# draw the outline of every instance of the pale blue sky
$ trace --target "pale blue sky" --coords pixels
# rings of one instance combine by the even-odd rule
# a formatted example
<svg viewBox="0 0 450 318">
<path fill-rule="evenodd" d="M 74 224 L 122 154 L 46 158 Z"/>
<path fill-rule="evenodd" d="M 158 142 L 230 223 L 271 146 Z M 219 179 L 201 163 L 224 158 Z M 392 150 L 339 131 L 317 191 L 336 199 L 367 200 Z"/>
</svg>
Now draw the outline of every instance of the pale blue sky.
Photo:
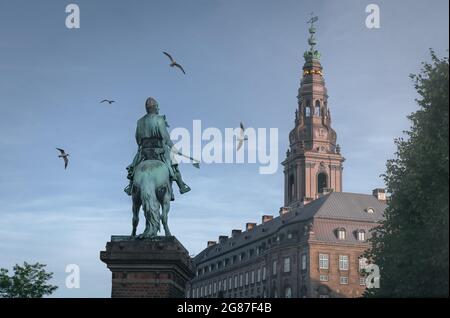
<svg viewBox="0 0 450 318">
<path fill-rule="evenodd" d="M 172 127 L 192 128 L 192 120 L 201 119 L 203 125 L 221 128 L 236 126 L 241 120 L 251 127 L 278 127 L 280 161 L 284 157 L 293 121 L 307 35 L 306 21 L 312 10 L 318 15 L 317 34 L 334 126 L 345 157 L 344 191 L 366 193 L 384 184 L 379 177 L 394 152 L 393 139 L 409 126 L 406 116 L 416 109 L 414 91 L 408 75 L 419 70 L 421 61 L 429 60 L 428 48 L 432 47 L 441 55 L 448 55 L 448 1 L 355 1 L 244 0 L 140 1 L 75 1 L 81 8 L 81 29 L 72 31 L 65 27 L 65 7 L 70 1 L 0 1 L 0 268 L 25 261 L 46 263 L 55 274 L 54 283 L 60 286 L 55 297 L 110 297 L 110 272 L 98 258 L 111 234 L 129 234 L 131 227 L 130 199 L 121 191 L 126 184 L 126 168 L 135 152 L 134 136 L 135 122 L 144 112 L 144 101 L 149 95 L 157 98 Z M 205 248 L 206 242 L 252 221 L 260 221 L 261 214 L 276 214 L 283 203 L 283 179 L 281 167 L 275 175 L 259 175 L 257 165 L 219 165 L 203 165 L 199 171 L 189 165 L 181 165 L 184 177 L 193 190 L 189 194 L 178 196 L 171 209 L 170 220 L 172 231 L 193 255 Z M 76 291 L 64 288 L 65 266 L 71 263 L 79 264 L 81 271 L 81 288 Z M 365 6 L 376 2 L 381 8 L 381 29 L 370 30 L 365 27 Z M 169 68 L 161 50 L 170 51 L 186 67 L 187 77 Z M 69 170 L 65 171 L 54 147 L 62 147 L 72 154 Z M 97 102 L 105 96 L 118 102 L 110 106 Z"/>
</svg>

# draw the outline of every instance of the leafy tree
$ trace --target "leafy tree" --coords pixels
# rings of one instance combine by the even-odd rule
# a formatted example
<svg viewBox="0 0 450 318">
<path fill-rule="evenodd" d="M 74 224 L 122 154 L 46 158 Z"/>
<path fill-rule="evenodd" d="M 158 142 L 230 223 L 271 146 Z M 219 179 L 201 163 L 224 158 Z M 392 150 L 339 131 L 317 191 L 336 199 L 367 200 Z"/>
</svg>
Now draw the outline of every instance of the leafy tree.
<svg viewBox="0 0 450 318">
<path fill-rule="evenodd" d="M 48 282 L 52 277 L 54 273 L 47 273 L 43 267 L 47 266 L 39 263 L 33 264 L 29 264 L 25 261 L 23 266 L 15 265 L 13 269 L 15 275 L 11 276 L 8 275 L 8 270 L 3 268 L 0 269 L 0 298 L 40 298 L 45 295 L 49 295 L 57 289 L 57 286 L 50 285 Z"/>
<path fill-rule="evenodd" d="M 416 100 L 420 109 L 408 116 L 412 127 L 406 132 L 406 138 L 395 139 L 397 147 L 396 158 L 388 161 L 384 177 L 390 197 L 385 214 L 385 220 L 374 231 L 374 235 L 371 240 L 372 246 L 366 253 L 367 257 L 380 268 L 380 289 L 367 289 L 365 296 L 380 297 L 448 297 L 449 293 L 449 125 L 449 57 L 441 59 L 431 50 L 432 63 L 424 63 L 420 75 L 410 75 L 419 96 Z"/>
</svg>

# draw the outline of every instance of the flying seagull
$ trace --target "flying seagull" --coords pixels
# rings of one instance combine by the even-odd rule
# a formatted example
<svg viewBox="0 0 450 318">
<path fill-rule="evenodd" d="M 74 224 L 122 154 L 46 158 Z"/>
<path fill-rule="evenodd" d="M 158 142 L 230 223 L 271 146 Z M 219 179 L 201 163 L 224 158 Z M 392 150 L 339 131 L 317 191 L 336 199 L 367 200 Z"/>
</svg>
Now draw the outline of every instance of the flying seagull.
<svg viewBox="0 0 450 318">
<path fill-rule="evenodd" d="M 116 101 L 112 100 L 105 99 L 100 102 L 101 103 L 108 102 L 110 104 L 114 103 Z"/>
<path fill-rule="evenodd" d="M 175 61 L 169 53 L 163 51 L 163 55 L 164 54 L 169 58 L 171 62 L 170 66 L 173 67 L 177 67 L 184 73 L 182 74 L 186 74 L 182 66 Z"/>
<path fill-rule="evenodd" d="M 244 126 L 242 122 L 240 122 L 240 136 L 237 138 L 238 142 L 237 151 L 239 151 L 242 146 L 244 141 L 248 140 L 248 137 L 244 136 L 244 132 L 245 130 Z"/>
<path fill-rule="evenodd" d="M 65 164 L 64 166 L 66 170 L 68 164 L 68 160 L 69 154 L 65 153 L 66 152 L 62 149 L 58 148 L 55 148 L 60 151 L 61 154 L 58 157 L 63 159 Z"/>
</svg>

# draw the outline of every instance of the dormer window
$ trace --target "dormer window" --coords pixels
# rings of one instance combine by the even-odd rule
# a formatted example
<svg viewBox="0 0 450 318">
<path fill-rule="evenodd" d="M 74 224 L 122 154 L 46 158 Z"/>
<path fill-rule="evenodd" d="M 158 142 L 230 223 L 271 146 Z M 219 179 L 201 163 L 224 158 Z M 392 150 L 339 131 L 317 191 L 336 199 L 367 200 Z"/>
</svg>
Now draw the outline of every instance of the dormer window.
<svg viewBox="0 0 450 318">
<path fill-rule="evenodd" d="M 338 232 L 338 239 L 341 240 L 345 240 L 346 238 L 346 230 L 343 228 L 339 228 L 337 232 Z"/>
<path fill-rule="evenodd" d="M 366 233 L 365 231 L 361 229 L 360 231 L 359 229 L 357 233 L 358 241 L 365 241 L 366 239 Z"/>
<path fill-rule="evenodd" d="M 372 214 L 375 212 L 374 209 L 375 208 L 370 207 L 369 206 L 366 210 L 367 213 Z"/>
</svg>

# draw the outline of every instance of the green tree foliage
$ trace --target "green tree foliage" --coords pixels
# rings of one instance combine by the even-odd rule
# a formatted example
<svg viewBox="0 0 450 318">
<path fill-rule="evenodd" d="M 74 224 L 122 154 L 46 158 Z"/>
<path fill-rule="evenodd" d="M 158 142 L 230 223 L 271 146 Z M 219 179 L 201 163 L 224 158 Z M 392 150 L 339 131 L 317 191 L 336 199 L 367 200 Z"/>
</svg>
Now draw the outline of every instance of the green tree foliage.
<svg viewBox="0 0 450 318">
<path fill-rule="evenodd" d="M 375 297 L 448 297 L 449 293 L 449 126 L 448 118 L 449 112 L 449 57 L 440 59 L 431 51 L 432 63 L 424 63 L 420 74 L 411 76 L 419 97 L 417 101 L 419 109 L 408 117 L 412 123 L 410 130 L 406 132 L 406 138 L 400 138 L 395 141 L 397 147 L 396 158 L 388 161 L 384 177 L 390 197 L 385 214 L 385 219 L 380 226 L 375 229 L 373 238 L 371 239 L 372 247 L 365 255 L 380 268 L 380 289 L 368 289 L 365 295 Z"/>
<path fill-rule="evenodd" d="M 0 298 L 40 298 L 45 295 L 49 295 L 55 291 L 58 287 L 48 284 L 48 282 L 52 277 L 54 273 L 47 273 L 43 267 L 47 266 L 39 263 L 31 264 L 24 262 L 23 266 L 15 265 L 13 269 L 15 275 L 11 276 L 8 275 L 8 270 L 3 268 L 0 269 Z"/>
</svg>

